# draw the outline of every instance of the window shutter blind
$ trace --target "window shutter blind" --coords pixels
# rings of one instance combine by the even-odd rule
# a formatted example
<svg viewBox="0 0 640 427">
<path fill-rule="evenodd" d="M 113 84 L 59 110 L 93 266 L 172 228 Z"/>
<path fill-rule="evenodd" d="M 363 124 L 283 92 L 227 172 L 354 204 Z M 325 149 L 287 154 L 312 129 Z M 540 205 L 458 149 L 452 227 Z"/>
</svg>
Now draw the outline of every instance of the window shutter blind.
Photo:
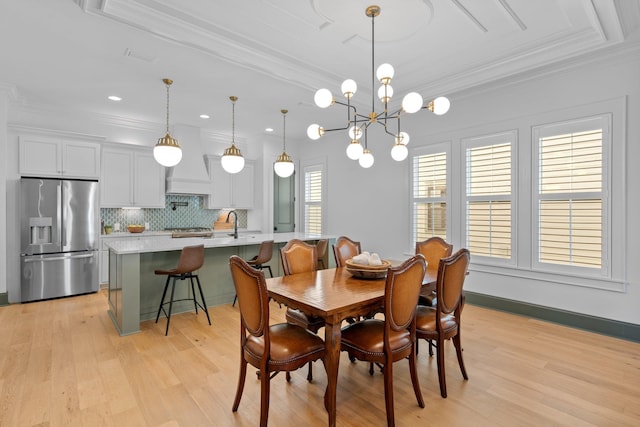
<svg viewBox="0 0 640 427">
<path fill-rule="evenodd" d="M 322 171 L 318 170 L 312 170 L 305 173 L 305 231 L 308 233 L 315 233 L 320 234 L 322 231 L 322 184 Z"/>
<path fill-rule="evenodd" d="M 596 268 L 602 267 L 602 129 L 544 137 L 539 139 L 539 225 L 539 261 L 557 264 Z"/>
<path fill-rule="evenodd" d="M 432 154 L 416 156 L 413 160 L 413 222 L 414 226 L 413 235 L 414 243 L 434 236 L 438 236 L 446 240 L 447 234 L 447 205 L 446 201 L 447 191 L 447 152 L 440 152 Z"/>
<path fill-rule="evenodd" d="M 467 246 L 473 254 L 507 259 L 511 258 L 512 223 L 512 200 L 511 142 L 473 147 L 467 149 L 467 196 L 466 229 Z"/>
</svg>

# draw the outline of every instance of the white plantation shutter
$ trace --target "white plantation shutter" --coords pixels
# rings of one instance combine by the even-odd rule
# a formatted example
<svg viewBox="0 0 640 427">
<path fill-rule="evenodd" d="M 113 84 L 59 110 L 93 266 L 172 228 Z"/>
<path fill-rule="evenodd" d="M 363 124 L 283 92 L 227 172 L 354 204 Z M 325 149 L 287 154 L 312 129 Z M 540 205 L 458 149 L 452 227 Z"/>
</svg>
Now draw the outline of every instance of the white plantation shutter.
<svg viewBox="0 0 640 427">
<path fill-rule="evenodd" d="M 323 179 L 323 172 L 322 168 L 314 167 L 305 168 L 304 204 L 304 218 L 305 232 L 321 234 L 322 232 Z"/>
<path fill-rule="evenodd" d="M 466 247 L 475 255 L 504 259 L 511 259 L 512 255 L 513 201 L 512 183 L 513 177 L 512 156 L 512 146 L 516 138 L 516 132 L 509 132 L 466 141 Z"/>
<path fill-rule="evenodd" d="M 447 239 L 447 151 L 418 155 L 413 158 L 412 186 L 413 190 L 412 200 L 413 226 L 413 244 L 418 241 L 422 241 L 435 236 Z"/>
<path fill-rule="evenodd" d="M 608 140 L 608 122 L 604 116 L 562 124 L 537 127 L 534 131 L 534 142 L 536 146 L 537 180 L 535 224 L 537 232 L 537 263 L 593 269 L 603 269 L 603 231 L 606 206 L 603 202 L 605 168 L 604 147 Z"/>
</svg>

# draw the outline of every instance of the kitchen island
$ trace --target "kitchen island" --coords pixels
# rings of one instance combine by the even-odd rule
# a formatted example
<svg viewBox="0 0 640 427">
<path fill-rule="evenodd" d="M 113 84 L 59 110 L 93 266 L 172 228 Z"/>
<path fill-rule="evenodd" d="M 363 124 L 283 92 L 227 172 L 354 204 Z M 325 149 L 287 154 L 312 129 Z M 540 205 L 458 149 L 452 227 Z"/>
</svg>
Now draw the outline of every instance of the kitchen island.
<svg viewBox="0 0 640 427">
<path fill-rule="evenodd" d="M 153 270 L 176 268 L 182 247 L 204 244 L 205 248 L 205 261 L 203 267 L 197 272 L 201 282 L 207 305 L 212 306 L 231 303 L 236 296 L 228 264 L 230 255 L 237 255 L 244 259 L 249 259 L 257 254 L 261 241 L 274 240 L 274 254 L 269 264 L 275 276 L 282 275 L 282 267 L 278 249 L 292 239 L 300 239 L 314 244 L 320 239 L 329 239 L 329 247 L 325 259 L 325 266 L 334 267 L 335 263 L 330 247 L 335 241 L 335 236 L 299 233 L 249 233 L 240 235 L 237 239 L 228 236 L 211 238 L 192 237 L 188 238 L 161 238 L 119 239 L 105 242 L 109 252 L 109 313 L 120 335 L 129 335 L 140 331 L 140 322 L 155 318 L 167 276 L 156 276 Z M 193 304 L 188 301 L 174 302 L 172 314 L 193 310 Z M 177 283 L 175 299 L 187 298 L 190 293 L 190 285 Z"/>
</svg>

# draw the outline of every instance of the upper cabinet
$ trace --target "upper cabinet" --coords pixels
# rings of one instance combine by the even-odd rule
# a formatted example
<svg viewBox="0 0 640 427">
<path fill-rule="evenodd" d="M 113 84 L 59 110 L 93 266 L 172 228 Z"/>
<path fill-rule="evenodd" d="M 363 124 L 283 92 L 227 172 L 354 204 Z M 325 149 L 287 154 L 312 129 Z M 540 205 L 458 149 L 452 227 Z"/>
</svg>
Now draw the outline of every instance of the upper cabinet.
<svg viewBox="0 0 640 427">
<path fill-rule="evenodd" d="M 165 169 L 154 160 L 152 149 L 144 147 L 121 147 L 109 145 L 102 148 L 102 172 L 100 182 L 101 207 L 126 207 L 165 208 Z"/>
<path fill-rule="evenodd" d="M 63 140 L 45 137 L 39 137 L 21 136 L 19 140 L 19 168 L 21 176 L 57 177 L 91 179 L 98 179 L 100 175 L 100 143 Z"/>
<path fill-rule="evenodd" d="M 234 208 L 239 209 L 250 209 L 254 207 L 254 164 L 250 161 L 246 161 L 243 170 L 235 174 L 229 174 L 222 168 L 220 156 L 207 156 L 207 165 L 212 187 L 211 195 L 207 197 L 206 207 L 209 209 Z"/>
</svg>

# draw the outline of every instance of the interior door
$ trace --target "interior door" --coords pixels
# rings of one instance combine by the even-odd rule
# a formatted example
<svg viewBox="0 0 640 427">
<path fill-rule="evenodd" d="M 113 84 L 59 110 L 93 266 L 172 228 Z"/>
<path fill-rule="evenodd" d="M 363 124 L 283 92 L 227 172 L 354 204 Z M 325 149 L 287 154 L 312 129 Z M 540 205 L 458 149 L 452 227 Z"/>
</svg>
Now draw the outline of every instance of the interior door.
<svg viewBox="0 0 640 427">
<path fill-rule="evenodd" d="M 293 232 L 295 229 L 295 172 L 290 177 L 282 178 L 274 173 L 274 232 L 278 233 L 285 232 Z"/>
</svg>

